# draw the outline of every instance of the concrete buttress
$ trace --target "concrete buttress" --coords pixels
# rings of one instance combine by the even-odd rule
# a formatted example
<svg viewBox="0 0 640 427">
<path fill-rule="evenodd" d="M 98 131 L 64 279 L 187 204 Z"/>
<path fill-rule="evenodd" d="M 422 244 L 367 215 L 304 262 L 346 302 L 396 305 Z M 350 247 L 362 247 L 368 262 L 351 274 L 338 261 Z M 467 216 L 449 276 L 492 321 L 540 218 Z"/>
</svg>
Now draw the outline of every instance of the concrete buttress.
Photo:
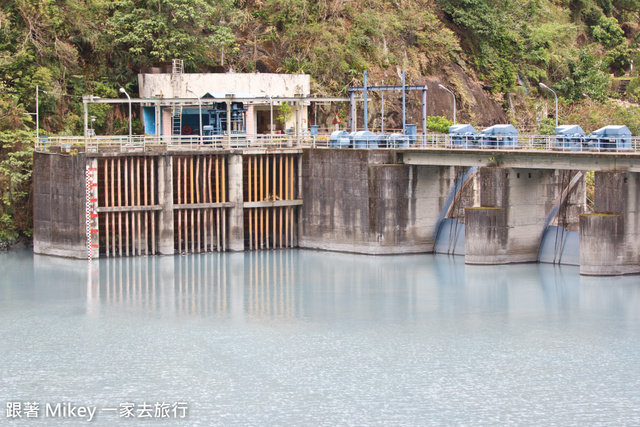
<svg viewBox="0 0 640 427">
<path fill-rule="evenodd" d="M 594 213 L 580 216 L 580 275 L 616 275 L 640 273 L 640 217 L 639 213 L 640 191 L 640 174 L 631 172 L 595 172 Z"/>
</svg>

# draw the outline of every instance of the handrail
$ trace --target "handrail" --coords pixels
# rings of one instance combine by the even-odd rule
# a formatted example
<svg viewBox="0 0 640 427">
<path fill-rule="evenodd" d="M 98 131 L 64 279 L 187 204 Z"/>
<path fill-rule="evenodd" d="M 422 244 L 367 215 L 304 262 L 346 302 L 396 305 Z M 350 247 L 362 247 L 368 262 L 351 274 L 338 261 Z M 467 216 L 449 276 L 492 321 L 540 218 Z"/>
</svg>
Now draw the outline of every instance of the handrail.
<svg viewBox="0 0 640 427">
<path fill-rule="evenodd" d="M 306 134 L 263 135 L 253 135 L 245 134 L 206 136 L 193 135 L 165 136 L 131 136 L 123 135 L 86 137 L 78 136 L 66 136 L 40 137 L 35 144 L 35 150 L 39 152 L 49 151 L 51 147 L 59 147 L 62 152 L 82 148 L 88 153 L 152 151 L 158 146 L 164 146 L 168 151 L 219 149 L 225 150 L 278 149 L 298 149 L 306 147 L 323 148 L 334 148 L 329 133 L 313 136 Z M 582 152 L 601 153 L 640 154 L 640 137 L 626 137 L 626 148 L 621 148 L 614 139 L 602 138 L 605 144 L 612 144 L 610 149 L 583 137 L 578 143 L 575 138 L 549 135 L 492 136 L 478 139 L 461 135 L 437 134 L 429 134 L 405 135 L 403 144 L 380 135 L 367 138 L 359 138 L 345 149 L 363 148 L 423 150 L 428 149 L 448 149 L 462 152 L 471 150 L 486 149 L 501 151 L 517 151 L 528 150 L 573 153 Z M 506 143 L 500 138 L 514 138 Z"/>
</svg>

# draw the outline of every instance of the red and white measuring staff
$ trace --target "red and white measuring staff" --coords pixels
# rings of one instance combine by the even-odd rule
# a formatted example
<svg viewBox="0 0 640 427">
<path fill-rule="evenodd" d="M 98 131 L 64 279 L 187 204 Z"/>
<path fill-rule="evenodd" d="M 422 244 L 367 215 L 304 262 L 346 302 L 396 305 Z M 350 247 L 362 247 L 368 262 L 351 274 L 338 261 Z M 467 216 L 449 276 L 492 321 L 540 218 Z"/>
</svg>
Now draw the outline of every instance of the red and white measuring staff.
<svg viewBox="0 0 640 427">
<path fill-rule="evenodd" d="M 86 169 L 86 229 L 87 251 L 88 259 L 91 260 L 98 252 L 99 245 L 98 244 L 98 215 L 96 211 L 97 205 L 97 168 L 91 165 L 92 160 L 89 160 Z M 94 239 L 96 243 L 93 243 Z"/>
</svg>

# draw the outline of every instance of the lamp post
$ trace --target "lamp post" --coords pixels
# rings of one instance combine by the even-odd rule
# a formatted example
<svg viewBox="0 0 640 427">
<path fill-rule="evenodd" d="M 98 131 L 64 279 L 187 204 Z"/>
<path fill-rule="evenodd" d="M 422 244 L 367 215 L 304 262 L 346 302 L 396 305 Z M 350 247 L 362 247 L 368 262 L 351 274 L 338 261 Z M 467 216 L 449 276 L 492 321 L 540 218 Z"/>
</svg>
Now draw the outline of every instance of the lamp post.
<svg viewBox="0 0 640 427">
<path fill-rule="evenodd" d="M 189 92 L 196 96 L 198 100 L 199 110 L 199 126 L 200 144 L 202 144 L 202 135 L 203 131 L 202 124 L 202 112 L 201 99 L 191 88 L 187 88 L 187 92 Z"/>
<path fill-rule="evenodd" d="M 39 89 L 37 84 L 36 87 L 36 141 L 39 142 L 39 93 L 38 95 Z"/>
<path fill-rule="evenodd" d="M 541 88 L 546 89 L 550 91 L 554 94 L 555 100 L 555 126 L 558 127 L 558 100 L 556 92 L 554 91 L 546 85 L 544 83 L 540 82 L 539 85 Z"/>
<path fill-rule="evenodd" d="M 131 113 L 132 115 L 131 101 L 130 97 L 123 87 L 119 88 L 119 92 L 125 94 L 128 99 L 129 107 L 129 141 L 131 144 L 132 134 L 132 120 Z"/>
<path fill-rule="evenodd" d="M 443 85 L 439 83 L 438 87 L 442 89 L 443 89 L 451 94 L 453 98 L 453 123 L 455 126 L 456 122 L 456 101 L 455 94 L 450 90 Z"/>
<path fill-rule="evenodd" d="M 270 132 L 271 138 L 272 140 L 273 130 L 273 103 L 271 95 L 269 95 L 266 91 L 262 90 L 260 91 L 265 94 L 269 99 L 270 103 Z"/>
</svg>

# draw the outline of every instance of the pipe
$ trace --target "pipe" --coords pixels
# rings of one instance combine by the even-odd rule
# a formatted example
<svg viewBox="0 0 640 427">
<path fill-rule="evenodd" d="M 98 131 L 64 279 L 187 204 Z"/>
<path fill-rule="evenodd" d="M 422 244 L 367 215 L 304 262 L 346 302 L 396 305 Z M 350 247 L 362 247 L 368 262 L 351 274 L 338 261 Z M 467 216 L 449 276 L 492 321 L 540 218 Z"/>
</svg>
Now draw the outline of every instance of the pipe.
<svg viewBox="0 0 640 427">
<path fill-rule="evenodd" d="M 385 133 L 384 132 L 384 91 L 381 91 L 381 134 Z"/>
<path fill-rule="evenodd" d="M 356 109 L 355 102 L 355 96 L 354 91 L 350 92 L 350 120 L 351 132 L 355 132 L 356 124 L 356 120 L 355 113 Z"/>
<path fill-rule="evenodd" d="M 365 69 L 364 74 L 364 130 L 368 132 L 368 104 L 367 91 L 368 93 L 367 84 L 367 72 Z"/>
<path fill-rule="evenodd" d="M 426 144 L 427 124 L 427 86 L 425 86 L 422 92 L 422 115 L 423 137 L 423 146 L 427 145 Z"/>
<path fill-rule="evenodd" d="M 402 124 L 403 134 L 405 133 L 406 129 L 406 102 L 405 97 L 406 99 L 405 93 L 406 95 L 405 86 L 405 71 L 403 68 L 402 73 Z"/>
</svg>

